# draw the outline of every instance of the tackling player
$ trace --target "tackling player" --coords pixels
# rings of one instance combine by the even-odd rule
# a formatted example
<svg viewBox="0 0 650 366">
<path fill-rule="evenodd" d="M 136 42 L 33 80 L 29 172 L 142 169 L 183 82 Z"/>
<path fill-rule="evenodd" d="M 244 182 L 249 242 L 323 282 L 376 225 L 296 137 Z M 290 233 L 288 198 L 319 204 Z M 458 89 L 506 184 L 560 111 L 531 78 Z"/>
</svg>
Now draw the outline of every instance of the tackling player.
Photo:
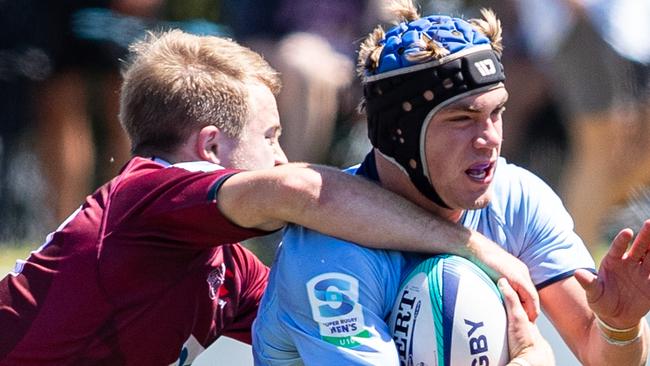
<svg viewBox="0 0 650 366">
<path fill-rule="evenodd" d="M 359 167 L 350 170 L 453 222 L 481 232 L 527 264 L 540 296 L 543 309 L 578 359 L 585 365 L 641 365 L 647 358 L 648 329 L 644 317 L 650 308 L 650 262 L 646 255 L 650 245 L 650 222 L 645 223 L 630 249 L 626 252 L 633 235 L 630 229 L 622 230 L 614 240 L 596 275 L 593 261 L 580 238 L 574 232 L 571 218 L 554 192 L 538 177 L 499 158 L 502 140 L 502 113 L 508 98 L 501 61 L 501 25 L 492 11 L 483 11 L 483 18 L 468 21 L 443 15 L 420 17 L 410 0 L 394 3 L 400 22 L 386 33 L 380 26 L 363 42 L 359 54 L 360 72 L 363 76 L 364 108 L 367 113 L 369 136 L 374 148 Z M 284 365 L 304 363 L 310 365 L 398 365 L 397 352 L 386 322 L 402 278 L 423 257 L 413 254 L 365 248 L 292 224 L 285 232 L 253 330 L 255 360 L 258 365 Z"/>
</svg>

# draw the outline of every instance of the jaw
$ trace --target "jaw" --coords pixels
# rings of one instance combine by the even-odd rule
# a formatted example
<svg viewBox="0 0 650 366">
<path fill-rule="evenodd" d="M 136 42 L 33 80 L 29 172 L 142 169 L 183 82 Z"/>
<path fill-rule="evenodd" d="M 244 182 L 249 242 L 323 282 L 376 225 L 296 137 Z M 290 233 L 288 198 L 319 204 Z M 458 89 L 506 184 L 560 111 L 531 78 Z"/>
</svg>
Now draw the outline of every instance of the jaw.
<svg viewBox="0 0 650 366">
<path fill-rule="evenodd" d="M 453 208 L 447 209 L 439 206 L 424 196 L 420 192 L 413 184 L 407 174 L 394 163 L 384 158 L 383 155 L 375 151 L 376 165 L 382 187 L 387 189 L 407 199 L 428 211 L 453 222 L 458 222 L 465 209 L 475 209 L 485 207 L 489 202 L 492 196 L 490 192 L 491 183 L 493 179 L 496 163 L 492 163 L 489 173 L 482 182 L 476 182 L 465 174 L 461 172 L 462 178 L 454 183 L 439 184 L 457 189 L 452 192 L 445 190 L 440 190 L 436 188 L 444 202 Z M 460 196 L 454 193 L 460 192 Z M 462 191 L 458 191 L 459 187 Z"/>
<path fill-rule="evenodd" d="M 463 174 L 454 184 L 446 184 L 450 189 L 439 192 L 447 204 L 454 209 L 462 211 L 469 209 L 480 209 L 486 207 L 493 197 L 492 188 L 493 177 L 488 175 L 487 179 L 477 182 Z"/>
</svg>

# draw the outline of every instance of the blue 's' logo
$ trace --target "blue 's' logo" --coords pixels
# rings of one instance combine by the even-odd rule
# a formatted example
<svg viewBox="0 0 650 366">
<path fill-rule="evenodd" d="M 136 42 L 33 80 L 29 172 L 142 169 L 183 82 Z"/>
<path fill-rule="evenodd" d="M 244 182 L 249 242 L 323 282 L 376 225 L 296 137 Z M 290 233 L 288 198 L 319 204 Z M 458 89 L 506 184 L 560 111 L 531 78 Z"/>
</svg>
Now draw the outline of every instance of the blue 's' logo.
<svg viewBox="0 0 650 366">
<path fill-rule="evenodd" d="M 317 282 L 314 286 L 314 296 L 319 300 L 330 303 L 318 306 L 320 316 L 325 317 L 330 317 L 341 316 L 349 313 L 353 310 L 355 303 L 346 293 L 350 291 L 351 287 L 349 282 L 341 279 L 329 278 Z"/>
</svg>

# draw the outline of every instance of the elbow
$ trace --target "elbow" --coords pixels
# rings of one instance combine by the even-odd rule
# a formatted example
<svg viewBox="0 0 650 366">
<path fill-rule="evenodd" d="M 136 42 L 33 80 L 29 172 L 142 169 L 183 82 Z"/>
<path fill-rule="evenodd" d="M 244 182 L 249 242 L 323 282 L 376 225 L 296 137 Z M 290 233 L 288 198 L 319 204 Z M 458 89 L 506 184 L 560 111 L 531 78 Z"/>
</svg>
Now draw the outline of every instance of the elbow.
<svg viewBox="0 0 650 366">
<path fill-rule="evenodd" d="M 290 175 L 288 179 L 287 185 L 289 188 L 289 194 L 295 198 L 299 197 L 302 198 L 303 203 L 306 207 L 318 205 L 322 198 L 324 183 L 325 178 L 321 172 L 310 168 L 304 168 L 306 169 L 301 169 L 295 174 Z"/>
<path fill-rule="evenodd" d="M 277 197 L 274 198 L 277 200 L 277 207 L 283 209 L 286 215 L 283 219 L 290 222 L 296 222 L 296 219 L 313 211 L 323 204 L 323 190 L 325 178 L 321 171 L 310 168 L 297 168 L 290 172 L 290 174 L 284 174 L 280 183 Z"/>
</svg>

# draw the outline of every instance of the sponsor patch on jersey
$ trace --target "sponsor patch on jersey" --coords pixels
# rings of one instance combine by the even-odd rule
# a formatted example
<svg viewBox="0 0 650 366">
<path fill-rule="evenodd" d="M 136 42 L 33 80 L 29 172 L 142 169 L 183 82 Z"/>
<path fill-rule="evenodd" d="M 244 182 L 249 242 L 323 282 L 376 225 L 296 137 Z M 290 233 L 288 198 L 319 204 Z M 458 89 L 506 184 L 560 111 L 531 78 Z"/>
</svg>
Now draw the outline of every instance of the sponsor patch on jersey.
<svg viewBox="0 0 650 366">
<path fill-rule="evenodd" d="M 358 338 L 370 338 L 370 332 L 364 328 L 364 321 L 362 307 L 359 303 L 359 283 L 357 278 L 341 273 L 331 272 L 319 275 L 309 280 L 306 285 L 314 321 L 318 323 L 321 339 L 338 347 L 351 348 L 361 345 Z"/>
<path fill-rule="evenodd" d="M 208 275 L 207 280 L 209 287 L 209 297 L 213 300 L 217 298 L 220 293 L 219 292 L 223 283 L 224 283 L 226 272 L 226 268 L 224 263 L 221 263 L 221 265 L 212 270 Z"/>
</svg>

